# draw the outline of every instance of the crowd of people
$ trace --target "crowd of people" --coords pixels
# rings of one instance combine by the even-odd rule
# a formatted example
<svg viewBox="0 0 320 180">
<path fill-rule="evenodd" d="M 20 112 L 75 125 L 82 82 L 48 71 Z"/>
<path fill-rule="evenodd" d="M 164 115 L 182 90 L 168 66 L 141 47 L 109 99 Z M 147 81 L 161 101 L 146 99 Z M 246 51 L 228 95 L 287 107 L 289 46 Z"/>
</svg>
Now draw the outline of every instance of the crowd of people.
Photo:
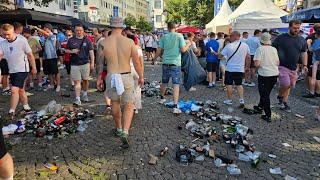
<svg viewBox="0 0 320 180">
<path fill-rule="evenodd" d="M 235 86 L 239 97 L 239 108 L 245 108 L 244 90 L 243 86 L 255 87 L 257 81 L 260 100 L 253 109 L 260 113 L 264 112 L 261 119 L 271 122 L 270 93 L 278 81 L 280 86 L 277 98 L 281 110 L 292 112 L 289 103 L 290 90 L 295 87 L 299 74 L 306 74 L 307 91 L 302 97 L 309 98 L 320 97 L 320 68 L 318 68 L 320 59 L 320 27 L 317 23 L 314 27 L 314 33 L 305 39 L 300 35 L 301 21 L 294 20 L 289 23 L 289 33 L 279 34 L 271 30 L 255 30 L 251 37 L 248 32 L 241 33 L 234 31 L 229 34 L 211 32 L 207 35 L 189 33 L 185 35 L 175 32 L 176 26 L 173 22 L 168 22 L 168 33 L 160 36 L 149 33 L 138 33 L 124 25 L 122 18 L 111 18 L 111 30 L 105 30 L 93 29 L 92 34 L 85 32 L 83 25 L 76 25 L 74 29 L 68 28 L 64 30 L 55 28 L 50 24 L 45 24 L 42 28 L 30 25 L 25 27 L 19 23 L 2 25 L 0 35 L 0 58 L 2 94 L 11 96 L 8 116 L 14 119 L 17 107 L 20 101 L 26 114 L 31 110 L 25 88 L 33 88 L 37 90 L 54 91 L 58 94 L 61 90 L 61 70 L 66 69 L 70 83 L 70 91 L 74 91 L 75 98 L 74 105 L 79 106 L 84 102 L 89 102 L 88 92 L 90 76 L 97 77 L 97 90 L 105 92 L 106 107 L 111 110 L 115 122 L 114 135 L 120 138 L 123 148 L 129 148 L 128 136 L 134 113 L 142 108 L 141 99 L 141 88 L 144 84 L 144 57 L 154 65 L 161 56 L 162 63 L 161 94 L 160 104 L 166 102 L 165 96 L 166 88 L 171 79 L 173 86 L 173 114 L 181 114 L 178 104 L 183 74 L 181 70 L 182 60 L 182 55 L 190 50 L 197 57 L 196 61 L 206 70 L 208 87 L 210 89 L 218 88 L 218 80 L 227 93 L 227 99 L 222 102 L 230 107 L 233 103 L 233 90 Z M 0 174 L 2 178 L 13 178 L 13 166 L 11 156 L 6 152 L 1 133 L 2 140 L 0 150 L 1 154 Z M 197 91 L 193 86 L 188 91 Z M 44 81 L 43 73 L 48 80 Z"/>
</svg>

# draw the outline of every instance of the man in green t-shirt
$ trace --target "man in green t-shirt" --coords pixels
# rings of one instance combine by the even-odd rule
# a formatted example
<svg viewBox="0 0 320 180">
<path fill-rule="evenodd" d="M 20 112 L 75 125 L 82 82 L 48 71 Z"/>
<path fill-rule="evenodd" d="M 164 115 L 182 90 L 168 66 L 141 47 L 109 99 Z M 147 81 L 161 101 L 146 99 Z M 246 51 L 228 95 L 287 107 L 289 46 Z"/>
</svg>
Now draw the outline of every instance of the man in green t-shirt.
<svg viewBox="0 0 320 180">
<path fill-rule="evenodd" d="M 160 103 L 164 103 L 166 101 L 164 97 L 167 84 L 169 83 L 171 77 L 174 90 L 174 105 L 173 114 L 180 114 L 181 110 L 177 106 L 179 98 L 179 88 L 181 81 L 181 53 L 187 52 L 191 45 L 190 41 L 187 45 L 181 33 L 180 34 L 175 32 L 176 28 L 175 24 L 169 21 L 168 25 L 168 29 L 169 33 L 163 36 L 160 40 L 160 46 L 157 51 L 157 53 L 154 59 L 155 59 L 161 55 L 163 60 L 162 71 L 161 97 Z"/>
</svg>

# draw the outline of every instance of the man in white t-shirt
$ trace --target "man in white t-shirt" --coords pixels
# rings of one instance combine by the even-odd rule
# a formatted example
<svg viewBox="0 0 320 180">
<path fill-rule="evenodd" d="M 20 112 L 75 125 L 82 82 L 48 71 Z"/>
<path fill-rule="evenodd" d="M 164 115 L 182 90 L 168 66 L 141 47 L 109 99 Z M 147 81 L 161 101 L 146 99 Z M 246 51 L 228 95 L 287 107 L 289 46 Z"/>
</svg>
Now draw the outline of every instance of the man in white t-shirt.
<svg viewBox="0 0 320 180">
<path fill-rule="evenodd" d="M 146 52 L 147 58 L 148 61 L 153 59 L 152 52 L 153 54 L 153 44 L 154 40 L 153 36 L 149 33 L 147 33 L 147 35 L 145 37 L 144 43 L 146 48 Z"/>
<path fill-rule="evenodd" d="M 256 74 L 256 68 L 254 65 L 254 61 L 253 59 L 257 49 L 261 46 L 260 39 L 261 35 L 262 35 L 261 31 L 257 29 L 257 30 L 254 31 L 254 36 L 250 37 L 246 42 L 249 47 L 250 51 L 250 58 L 251 56 L 250 64 L 250 68 L 245 74 L 245 82 L 242 84 L 250 87 L 254 87 L 255 85 L 254 81 Z"/>
<path fill-rule="evenodd" d="M 242 81 L 246 67 L 246 63 L 249 58 L 250 60 L 250 51 L 248 45 L 245 43 L 240 42 L 240 34 L 237 30 L 231 33 L 230 39 L 232 43 L 228 44 L 221 52 L 220 56 L 221 58 L 225 57 L 227 59 L 227 63 L 225 77 L 225 84 L 227 87 L 227 95 L 228 99 L 223 102 L 228 105 L 232 105 L 232 99 L 231 101 L 232 95 L 233 85 L 236 85 L 239 97 L 240 107 L 243 108 L 244 106 L 244 99 L 243 92 Z"/>
<path fill-rule="evenodd" d="M 15 114 L 15 110 L 20 100 L 23 105 L 23 110 L 27 112 L 31 110 L 30 106 L 28 104 L 28 99 L 26 95 L 24 87 L 25 85 L 25 81 L 27 77 L 30 70 L 29 67 L 29 62 L 32 68 L 32 74 L 34 75 L 37 73 L 34 56 L 30 47 L 27 40 L 23 36 L 19 36 L 14 33 L 14 27 L 9 24 L 3 24 L 2 27 L 3 33 L 6 40 L 0 44 L 0 60 L 5 56 L 7 60 L 8 64 L 11 82 L 12 85 L 11 90 L 12 94 L 11 94 L 9 115 L 13 118 Z"/>
</svg>

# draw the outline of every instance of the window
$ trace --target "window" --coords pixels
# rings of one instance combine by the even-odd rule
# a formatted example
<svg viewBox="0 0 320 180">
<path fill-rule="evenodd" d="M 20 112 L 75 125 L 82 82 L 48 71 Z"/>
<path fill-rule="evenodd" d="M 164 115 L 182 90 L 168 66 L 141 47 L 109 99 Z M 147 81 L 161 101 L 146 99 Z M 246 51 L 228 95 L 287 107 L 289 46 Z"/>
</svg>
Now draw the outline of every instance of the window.
<svg viewBox="0 0 320 180">
<path fill-rule="evenodd" d="M 162 22 L 162 15 L 156 15 L 156 22 Z"/>
<path fill-rule="evenodd" d="M 162 7 L 161 1 L 158 0 L 154 2 L 154 8 L 157 9 L 161 9 Z"/>
<path fill-rule="evenodd" d="M 65 0 L 59 0 L 59 8 L 62 10 L 66 10 L 66 7 Z"/>
<path fill-rule="evenodd" d="M 84 5 L 88 5 L 88 0 L 84 0 Z"/>
<path fill-rule="evenodd" d="M 66 5 L 70 7 L 71 5 L 71 0 L 66 0 Z"/>
</svg>

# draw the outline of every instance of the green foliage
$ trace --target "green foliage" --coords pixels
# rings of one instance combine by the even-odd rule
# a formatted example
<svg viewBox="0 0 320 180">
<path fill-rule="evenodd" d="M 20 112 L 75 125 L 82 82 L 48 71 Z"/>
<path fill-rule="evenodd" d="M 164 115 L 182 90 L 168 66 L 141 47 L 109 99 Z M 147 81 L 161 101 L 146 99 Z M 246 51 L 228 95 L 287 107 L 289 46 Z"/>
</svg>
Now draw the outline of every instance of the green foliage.
<svg viewBox="0 0 320 180">
<path fill-rule="evenodd" d="M 184 13 L 184 8 L 188 7 L 187 4 L 188 4 L 188 0 L 165 0 L 165 10 L 167 13 L 167 22 L 174 22 L 178 24 L 182 23 L 185 14 Z"/>
<path fill-rule="evenodd" d="M 137 23 L 136 24 L 136 28 L 143 32 L 149 32 L 153 30 L 151 29 L 153 29 L 151 24 L 147 21 L 146 20 L 144 17 L 140 17 Z"/>
<path fill-rule="evenodd" d="M 165 5 L 165 10 L 167 13 L 167 21 L 171 21 L 179 24 L 183 22 L 185 24 L 191 25 L 204 28 L 205 24 L 209 23 L 213 18 L 214 16 L 214 0 L 165 0 L 166 6 Z M 243 1 L 244 0 L 229 0 L 230 7 L 231 6 L 235 8 L 239 6 Z"/>
<path fill-rule="evenodd" d="M 238 7 L 244 0 L 230 0 L 228 1 L 230 6 L 234 8 Z"/>
<path fill-rule="evenodd" d="M 135 17 L 133 15 L 129 14 L 124 20 L 125 25 L 128 27 L 135 27 L 137 23 L 137 21 Z"/>
</svg>

